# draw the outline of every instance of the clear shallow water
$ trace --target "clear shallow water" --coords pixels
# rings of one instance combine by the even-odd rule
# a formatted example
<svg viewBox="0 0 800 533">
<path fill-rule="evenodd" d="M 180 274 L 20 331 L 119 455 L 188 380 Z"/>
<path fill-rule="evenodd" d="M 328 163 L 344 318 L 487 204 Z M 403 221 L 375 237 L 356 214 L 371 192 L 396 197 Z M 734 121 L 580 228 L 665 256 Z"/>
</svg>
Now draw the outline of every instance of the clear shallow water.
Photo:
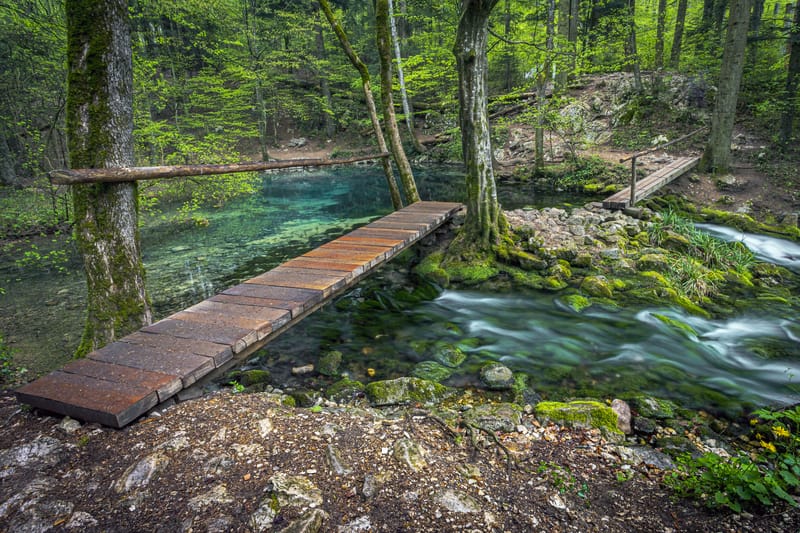
<svg viewBox="0 0 800 533">
<path fill-rule="evenodd" d="M 449 291 L 440 294 L 429 287 L 414 287 L 403 273 L 389 269 L 377 273 L 336 303 L 317 312 L 268 347 L 262 359 L 280 380 L 292 365 L 314 362 L 322 350 L 337 349 L 345 354 L 344 370 L 359 379 L 366 379 L 366 368 L 374 368 L 378 379 L 408 374 L 416 363 L 430 358 L 438 345 L 460 345 L 469 356 L 461 372 L 449 378 L 449 385 L 474 384 L 481 363 L 499 359 L 514 369 L 531 374 L 535 389 L 549 396 L 612 395 L 635 391 L 679 399 L 690 405 L 735 410 L 741 400 L 761 404 L 800 401 L 800 327 L 795 316 L 746 316 L 710 322 L 668 309 L 591 309 L 576 314 L 551 294 L 507 294 Z M 154 217 L 145 220 L 142 236 L 148 286 L 157 317 L 169 314 L 274 266 L 392 210 L 379 167 L 358 167 L 335 170 L 274 174 L 265 180 L 259 193 L 219 209 L 207 209 L 198 214 L 209 219 L 209 227 L 177 226 Z M 86 290 L 77 257 L 71 256 L 66 273 L 14 266 L 15 257 L 0 257 L 0 284 L 8 293 L 0 297 L 0 329 L 16 351 L 18 363 L 38 373 L 66 362 L 80 339 Z M 417 171 L 418 184 L 424 199 L 463 201 L 463 175 L 457 168 L 430 168 Z M 506 209 L 529 206 L 564 205 L 564 196 L 543 196 L 519 185 L 500 189 L 501 201 Z M 779 261 L 790 243 L 766 241 L 764 250 L 779 250 L 774 256 Z M 52 243 L 49 239 L 39 242 L 41 252 L 64 248 L 64 241 Z M 685 323 L 694 333 L 667 323 L 657 315 Z M 408 297 L 413 290 L 423 293 Z"/>
</svg>

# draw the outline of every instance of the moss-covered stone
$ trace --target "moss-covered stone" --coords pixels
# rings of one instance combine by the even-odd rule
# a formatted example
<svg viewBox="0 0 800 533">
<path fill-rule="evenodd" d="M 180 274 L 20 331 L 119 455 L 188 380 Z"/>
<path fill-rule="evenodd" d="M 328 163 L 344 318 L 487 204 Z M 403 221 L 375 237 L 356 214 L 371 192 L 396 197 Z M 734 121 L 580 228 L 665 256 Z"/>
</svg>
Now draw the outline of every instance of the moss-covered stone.
<svg viewBox="0 0 800 533">
<path fill-rule="evenodd" d="M 691 247 L 689 239 L 685 236 L 670 230 L 665 232 L 665 235 L 660 243 L 663 248 L 670 250 L 682 252 L 688 251 Z"/>
<path fill-rule="evenodd" d="M 444 252 L 434 252 L 425 257 L 414 269 L 414 273 L 421 277 L 432 281 L 443 287 L 447 287 L 450 281 L 448 273 L 441 266 L 444 256 Z"/>
<path fill-rule="evenodd" d="M 461 349 L 456 346 L 445 343 L 437 343 L 433 355 L 434 359 L 439 363 L 450 368 L 456 368 L 462 364 L 466 358 L 466 354 Z"/>
<path fill-rule="evenodd" d="M 248 370 L 244 370 L 232 372 L 228 375 L 229 381 L 235 381 L 245 387 L 250 387 L 256 385 L 269 383 L 271 376 L 269 371 L 261 369 L 250 369 Z"/>
<path fill-rule="evenodd" d="M 653 316 L 655 318 L 667 325 L 688 334 L 692 336 L 697 336 L 697 332 L 693 327 L 686 323 L 677 319 L 658 313 L 654 313 Z"/>
<path fill-rule="evenodd" d="M 580 286 L 580 290 L 591 296 L 610 298 L 614 295 L 611 286 L 608 281 L 604 276 L 586 276 Z"/>
<path fill-rule="evenodd" d="M 351 401 L 362 393 L 364 392 L 365 387 L 363 383 L 349 378 L 344 378 L 327 387 L 325 394 L 329 399 L 338 403 L 345 403 Z"/>
<path fill-rule="evenodd" d="M 546 290 L 553 291 L 557 291 L 565 289 L 569 285 L 566 281 L 554 276 L 549 276 L 544 278 L 542 288 Z"/>
<path fill-rule="evenodd" d="M 640 395 L 628 399 L 629 404 L 635 410 L 637 415 L 647 418 L 654 419 L 671 419 L 675 417 L 677 406 L 671 401 L 648 396 Z"/>
<path fill-rule="evenodd" d="M 645 271 L 649 271 L 664 272 L 668 270 L 669 264 L 666 256 L 662 254 L 647 253 L 638 258 L 637 263 L 639 269 Z"/>
<path fill-rule="evenodd" d="M 499 271 L 496 264 L 488 259 L 484 259 L 471 262 L 455 261 L 449 262 L 444 268 L 451 282 L 458 282 L 467 285 L 476 285 L 486 281 L 498 275 Z"/>
<path fill-rule="evenodd" d="M 608 405 L 595 401 L 551 402 L 539 402 L 535 407 L 536 417 L 541 421 L 546 422 L 551 421 L 568 427 L 591 428 L 599 429 L 608 435 L 623 435 L 617 426 L 617 415 Z"/>
<path fill-rule="evenodd" d="M 526 271 L 521 269 L 510 267 L 504 267 L 504 272 L 510 276 L 514 283 L 521 286 L 535 289 L 539 289 L 543 288 L 545 282 L 543 277 L 534 271 Z"/>
<path fill-rule="evenodd" d="M 405 377 L 392 380 L 378 381 L 370 383 L 365 387 L 365 392 L 372 405 L 379 406 L 415 403 L 428 404 L 434 404 L 439 402 L 450 394 L 451 390 L 441 384 L 413 377 Z"/>
<path fill-rule="evenodd" d="M 574 259 L 570 263 L 572 267 L 579 268 L 591 268 L 593 261 L 592 255 L 588 253 L 578 253 Z"/>
<path fill-rule="evenodd" d="M 564 302 L 571 308 L 576 312 L 580 312 L 592 305 L 591 301 L 586 297 L 582 295 L 578 294 L 571 294 L 563 298 Z"/>
<path fill-rule="evenodd" d="M 337 350 L 332 350 L 325 353 L 318 359 L 317 370 L 320 374 L 328 376 L 333 376 L 337 375 L 342 361 L 342 353 Z"/>
<path fill-rule="evenodd" d="M 654 271 L 645 271 L 638 273 L 641 277 L 646 279 L 650 284 L 656 284 L 661 286 L 666 287 L 670 286 L 670 283 L 664 275 L 658 272 Z"/>
<path fill-rule="evenodd" d="M 514 376 L 511 370 L 500 362 L 491 362 L 481 367 L 480 374 L 480 381 L 487 389 L 494 390 L 506 390 L 512 388 L 515 382 Z"/>
<path fill-rule="evenodd" d="M 559 259 L 556 264 L 550 267 L 548 271 L 549 276 L 556 278 L 562 281 L 568 281 L 572 276 L 572 272 L 570 267 L 569 262 L 563 259 Z"/>
<path fill-rule="evenodd" d="M 510 432 L 515 431 L 521 422 L 521 418 L 522 408 L 518 405 L 510 403 L 500 403 L 498 404 L 486 403 L 475 406 L 474 408 L 464 412 L 463 417 L 466 423 L 491 431 L 499 431 Z"/>
<path fill-rule="evenodd" d="M 435 361 L 423 361 L 414 366 L 411 374 L 412 376 L 429 381 L 437 382 L 438 383 L 447 379 L 453 374 L 454 370 Z"/>
</svg>

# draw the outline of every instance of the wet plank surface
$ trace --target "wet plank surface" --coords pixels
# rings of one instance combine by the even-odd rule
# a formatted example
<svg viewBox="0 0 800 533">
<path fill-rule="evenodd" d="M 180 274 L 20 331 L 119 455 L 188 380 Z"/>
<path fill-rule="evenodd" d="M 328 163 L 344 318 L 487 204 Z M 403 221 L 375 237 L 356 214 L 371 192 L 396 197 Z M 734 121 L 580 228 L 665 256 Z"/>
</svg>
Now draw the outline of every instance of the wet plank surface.
<svg viewBox="0 0 800 533">
<path fill-rule="evenodd" d="M 16 394 L 19 401 L 44 410 L 114 427 L 123 427 L 211 372 L 263 345 L 330 299 L 357 283 L 361 278 L 434 230 L 461 209 L 461 204 L 441 202 L 419 202 L 373 222 L 305 254 L 133 333 L 18 389 Z"/>
</svg>

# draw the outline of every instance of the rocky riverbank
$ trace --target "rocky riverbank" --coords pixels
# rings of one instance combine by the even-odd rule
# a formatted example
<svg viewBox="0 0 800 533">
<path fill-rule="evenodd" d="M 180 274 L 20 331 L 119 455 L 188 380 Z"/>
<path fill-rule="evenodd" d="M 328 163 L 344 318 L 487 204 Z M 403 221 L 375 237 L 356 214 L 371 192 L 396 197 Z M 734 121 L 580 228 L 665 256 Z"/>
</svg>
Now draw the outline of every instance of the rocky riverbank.
<svg viewBox="0 0 800 533">
<path fill-rule="evenodd" d="M 390 407 L 377 409 L 364 405 L 340 405 L 329 402 L 312 409 L 286 407 L 286 397 L 275 391 L 253 394 L 222 392 L 164 409 L 120 431 L 24 411 L 10 396 L 0 397 L 0 444 L 0 528 L 8 532 L 71 531 L 615 531 L 791 531 L 800 527 L 799 514 L 780 510 L 762 516 L 716 513 L 673 499 L 660 482 L 662 469 L 669 467 L 669 459 L 650 448 L 639 446 L 634 439 L 607 439 L 598 429 L 569 428 L 543 420 L 534 411 L 505 404 L 471 407 L 466 397 L 449 408 Z"/>
</svg>

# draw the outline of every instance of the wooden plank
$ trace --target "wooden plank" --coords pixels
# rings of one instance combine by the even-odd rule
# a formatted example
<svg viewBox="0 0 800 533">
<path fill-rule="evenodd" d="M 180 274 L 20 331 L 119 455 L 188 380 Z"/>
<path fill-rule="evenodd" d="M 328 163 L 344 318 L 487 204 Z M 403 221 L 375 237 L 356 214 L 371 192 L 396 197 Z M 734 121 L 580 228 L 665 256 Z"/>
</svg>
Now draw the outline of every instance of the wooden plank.
<svg viewBox="0 0 800 533">
<path fill-rule="evenodd" d="M 291 311 L 293 318 L 322 301 L 323 297 L 322 291 L 310 289 L 270 286 L 247 282 L 225 290 L 222 295 L 251 297 L 263 300 L 263 305 L 271 307 L 287 309 Z"/>
<path fill-rule="evenodd" d="M 143 387 L 157 391 L 159 403 L 165 401 L 183 388 L 181 379 L 177 376 L 125 366 L 98 361 L 86 358 L 82 358 L 71 362 L 64 366 L 60 371 L 72 374 L 76 374 L 91 378 L 98 379 L 118 384 L 128 384 L 132 386 Z"/>
<path fill-rule="evenodd" d="M 365 237 L 353 236 L 352 234 L 348 234 L 335 240 L 339 242 L 351 242 L 357 244 L 376 246 L 390 247 L 394 250 L 396 250 L 404 247 L 404 241 L 396 239 L 369 237 Z"/>
<path fill-rule="evenodd" d="M 174 352 L 167 355 L 154 348 L 133 345 L 120 342 L 114 342 L 87 355 L 87 358 L 92 360 L 176 376 L 181 379 L 184 388 L 189 386 L 214 369 L 215 365 L 212 358 L 195 354 Z"/>
<path fill-rule="evenodd" d="M 335 277 L 308 275 L 296 273 L 276 271 L 272 270 L 249 280 L 248 283 L 258 284 L 281 287 L 308 289 L 313 289 L 322 291 L 323 298 L 342 288 L 346 285 L 346 281 L 340 277 Z"/>
<path fill-rule="evenodd" d="M 169 316 L 168 318 L 178 320 L 194 323 L 222 327 L 235 327 L 249 330 L 252 332 L 245 338 L 248 345 L 252 344 L 266 337 L 273 330 L 271 322 L 266 320 L 250 319 L 245 317 L 224 315 L 215 313 L 182 311 Z"/>
<path fill-rule="evenodd" d="M 636 192 L 634 200 L 636 202 L 649 196 L 668 183 L 687 172 L 697 165 L 700 159 L 699 157 L 684 157 L 676 159 L 667 165 L 644 178 L 636 182 Z M 609 209 L 623 209 L 629 206 L 630 200 L 630 186 L 610 196 L 603 201 L 603 207 Z"/>
<path fill-rule="evenodd" d="M 372 252 L 363 252 L 349 251 L 341 248 L 331 247 L 321 247 L 300 256 L 303 257 L 333 259 L 341 259 L 359 261 L 365 264 L 368 269 L 372 268 L 376 264 L 383 261 L 386 256 L 386 252 L 377 250 Z"/>
<path fill-rule="evenodd" d="M 150 388 L 123 383 L 117 383 L 64 372 L 56 371 L 22 387 L 14 391 L 19 401 L 37 408 L 91 422 L 95 422 L 120 429 L 158 404 L 158 394 Z"/>
<path fill-rule="evenodd" d="M 359 254 L 372 253 L 377 255 L 383 253 L 383 254 L 395 251 L 393 247 L 388 247 L 372 244 L 374 245 L 367 245 L 350 242 L 341 242 L 333 241 L 326 244 L 323 249 L 329 250 L 346 251 L 351 251 Z"/>
<path fill-rule="evenodd" d="M 185 321 L 166 318 L 140 330 L 145 332 L 166 334 L 181 338 L 192 339 L 198 339 L 228 345 L 234 354 L 239 353 L 256 340 L 257 336 L 254 331 L 233 327 L 216 327 L 208 325 L 202 325 Z"/>
<path fill-rule="evenodd" d="M 378 228 L 372 229 L 366 227 L 362 227 L 350 233 L 350 236 L 365 238 L 397 239 L 402 241 L 404 245 L 409 245 L 414 240 L 420 237 L 419 232 L 401 230 L 379 229 Z"/>
<path fill-rule="evenodd" d="M 339 278 L 347 282 L 353 279 L 353 276 L 350 271 L 311 269 L 302 267 L 283 264 L 273 268 L 271 272 L 279 273 L 294 274 L 311 277 L 330 278 L 334 279 Z"/>
<path fill-rule="evenodd" d="M 251 305 L 240 305 L 233 303 L 205 300 L 186 309 L 187 312 L 220 314 L 219 315 L 240 317 L 263 321 L 268 321 L 273 324 L 273 327 L 280 327 L 291 319 L 291 314 L 288 310 L 264 306 L 255 307 Z"/>
<path fill-rule="evenodd" d="M 130 344 L 151 347 L 167 355 L 175 352 L 182 353 L 190 353 L 213 358 L 216 368 L 222 365 L 233 357 L 233 353 L 229 345 L 196 339 L 180 338 L 165 334 L 151 333 L 139 331 L 122 338 L 118 342 L 125 342 Z"/>
<path fill-rule="evenodd" d="M 373 229 L 399 229 L 413 231 L 427 231 L 433 226 L 434 222 L 410 222 L 400 221 L 396 222 L 388 221 L 378 221 L 364 226 L 364 228 Z"/>
<path fill-rule="evenodd" d="M 361 275 L 366 269 L 362 262 L 351 262 L 344 260 L 327 259 L 323 258 L 301 257 L 286 262 L 281 265 L 287 267 L 311 269 L 316 269 L 326 271 L 334 271 L 349 272 L 356 276 Z"/>
</svg>

